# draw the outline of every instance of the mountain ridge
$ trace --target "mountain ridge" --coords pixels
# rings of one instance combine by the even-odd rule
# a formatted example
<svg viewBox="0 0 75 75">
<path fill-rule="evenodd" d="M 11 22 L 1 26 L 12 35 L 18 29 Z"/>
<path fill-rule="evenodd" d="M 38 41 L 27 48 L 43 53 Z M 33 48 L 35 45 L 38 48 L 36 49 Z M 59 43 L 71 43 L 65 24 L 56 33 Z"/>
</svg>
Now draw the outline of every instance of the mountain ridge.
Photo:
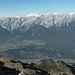
<svg viewBox="0 0 75 75">
<path fill-rule="evenodd" d="M 74 59 L 75 57 L 74 52 L 75 54 L 75 14 L 72 14 L 64 16 L 55 14 L 56 15 L 40 15 L 39 17 L 35 16 L 31 15 L 33 16 L 28 17 L 14 18 L 16 17 L 10 18 L 10 17 L 3 20 L 0 20 L 0 57 L 7 57 L 24 58 L 48 58 L 59 59 L 57 58 L 63 59 L 61 58 L 66 59 L 66 58 L 69 59 Z M 26 55 L 23 54 L 25 53 Z M 16 55 L 18 54 L 19 56 Z"/>
<path fill-rule="evenodd" d="M 57 15 L 59 14 L 55 15 L 57 14 L 49 15 L 43 15 L 37 16 L 37 14 L 32 14 L 28 16 L 24 17 L 7 17 L 6 19 L 2 19 L 2 21 L 0 18 L 0 26 L 1 26 L 5 29 L 9 30 L 10 31 L 14 31 L 12 30 L 19 29 L 20 27 L 24 27 L 26 30 L 25 31 L 29 29 L 30 28 L 32 24 L 38 24 L 42 25 L 47 28 L 51 26 L 55 25 L 59 27 L 63 25 L 61 24 L 66 24 L 68 26 L 69 23 L 73 20 L 74 20 L 75 16 L 75 14 L 70 13 L 69 15 Z"/>
</svg>

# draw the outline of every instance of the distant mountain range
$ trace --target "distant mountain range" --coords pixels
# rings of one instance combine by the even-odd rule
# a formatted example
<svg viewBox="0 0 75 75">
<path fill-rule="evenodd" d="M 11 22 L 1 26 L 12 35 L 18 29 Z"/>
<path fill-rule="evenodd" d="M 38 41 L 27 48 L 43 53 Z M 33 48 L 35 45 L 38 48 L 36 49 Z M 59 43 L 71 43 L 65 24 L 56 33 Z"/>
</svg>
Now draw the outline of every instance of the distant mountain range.
<svg viewBox="0 0 75 75">
<path fill-rule="evenodd" d="M 3 28 L 8 30 L 9 31 L 13 31 L 18 29 L 21 31 L 19 32 L 24 32 L 30 28 L 36 25 L 40 25 L 45 27 L 48 28 L 54 26 L 54 25 L 58 27 L 67 26 L 69 26 L 70 23 L 74 21 L 75 17 L 75 14 L 69 13 L 71 14 L 64 15 L 60 15 L 53 13 L 55 14 L 47 15 L 42 15 L 34 14 L 30 14 L 25 17 L 7 17 L 4 19 L 3 20 L 1 16 L 0 21 L 0 26 L 3 27 Z"/>
<path fill-rule="evenodd" d="M 73 13 L 71 13 L 67 15 L 59 15 L 57 14 L 45 15 L 29 14 L 28 16 L 24 17 L 14 17 L 0 18 L 0 56 L 3 57 L 9 57 L 26 58 L 52 58 L 56 59 L 57 58 L 61 58 L 74 59 L 75 57 L 75 14 Z M 18 53 L 19 57 L 17 55 Z M 25 54 L 27 55 L 24 55 Z"/>
</svg>

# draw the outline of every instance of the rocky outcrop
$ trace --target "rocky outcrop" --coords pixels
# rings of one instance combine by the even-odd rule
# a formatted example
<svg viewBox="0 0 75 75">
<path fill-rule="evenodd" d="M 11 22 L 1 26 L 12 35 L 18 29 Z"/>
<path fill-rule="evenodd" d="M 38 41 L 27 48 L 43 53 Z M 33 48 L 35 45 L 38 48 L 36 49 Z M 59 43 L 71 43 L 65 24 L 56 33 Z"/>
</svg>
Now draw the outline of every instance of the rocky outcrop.
<svg viewBox="0 0 75 75">
<path fill-rule="evenodd" d="M 75 75 L 75 71 L 74 73 L 75 69 L 73 66 L 69 65 L 61 60 L 57 61 L 56 62 L 51 59 L 50 60 L 46 60 L 40 61 L 40 62 L 35 64 L 35 67 L 40 68 L 42 70 L 46 71 L 50 74 L 53 75 L 57 74 L 58 75 L 63 75 L 65 73 L 67 75 Z"/>
<path fill-rule="evenodd" d="M 75 68 L 73 66 L 66 63 L 60 60 L 55 62 L 56 61 L 50 60 L 52 59 L 47 60 L 43 60 L 37 63 L 29 63 L 31 64 L 27 63 L 22 63 L 22 62 L 15 59 L 9 58 L 0 58 L 0 75 L 75 75 Z"/>
<path fill-rule="evenodd" d="M 28 75 L 22 71 L 22 72 L 17 75 Z"/>
<path fill-rule="evenodd" d="M 0 75 L 18 75 L 19 71 L 14 68 L 12 69 L 5 66 L 4 65 L 5 63 L 0 61 Z"/>
</svg>

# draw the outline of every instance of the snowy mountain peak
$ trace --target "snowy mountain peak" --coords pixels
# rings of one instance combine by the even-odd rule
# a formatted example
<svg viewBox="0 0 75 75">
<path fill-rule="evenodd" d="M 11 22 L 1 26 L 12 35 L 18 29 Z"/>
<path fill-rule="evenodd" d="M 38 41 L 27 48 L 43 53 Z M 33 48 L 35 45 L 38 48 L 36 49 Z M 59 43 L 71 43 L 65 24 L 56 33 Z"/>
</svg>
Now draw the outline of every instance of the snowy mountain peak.
<svg viewBox="0 0 75 75">
<path fill-rule="evenodd" d="M 28 14 L 27 17 L 38 17 L 42 14 L 32 13 L 30 14 Z"/>
<path fill-rule="evenodd" d="M 75 14 L 74 12 L 72 13 L 68 14 L 71 16 Z"/>
<path fill-rule="evenodd" d="M 55 11 L 54 15 L 58 15 L 57 11 L 56 13 Z"/>
<path fill-rule="evenodd" d="M 56 13 L 48 15 L 42 14 L 43 15 L 40 14 L 32 13 L 30 14 L 29 14 L 25 17 L 21 17 L 17 16 L 13 17 L 8 17 L 4 19 L 0 18 L 0 26 L 4 28 L 5 29 L 12 31 L 16 29 L 20 29 L 21 31 L 25 31 L 32 27 L 32 26 L 37 25 L 41 25 L 47 28 L 51 26 L 56 25 L 57 27 L 61 27 L 63 25 L 69 25 L 70 22 L 75 21 L 75 13 L 71 13 L 67 15 L 60 15 Z"/>
</svg>

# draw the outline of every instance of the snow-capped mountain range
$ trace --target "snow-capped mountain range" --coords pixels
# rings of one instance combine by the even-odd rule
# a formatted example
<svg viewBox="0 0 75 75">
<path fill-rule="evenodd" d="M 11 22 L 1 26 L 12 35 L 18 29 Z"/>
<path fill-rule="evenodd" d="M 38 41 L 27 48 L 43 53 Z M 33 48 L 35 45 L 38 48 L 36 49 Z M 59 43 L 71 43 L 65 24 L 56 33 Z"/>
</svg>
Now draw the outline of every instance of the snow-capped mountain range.
<svg viewBox="0 0 75 75">
<path fill-rule="evenodd" d="M 4 52 L 1 52 L 0 55 L 2 57 L 9 57 L 26 58 L 54 58 L 52 59 L 58 58 L 56 59 L 60 58 L 75 59 L 75 13 L 71 13 L 66 15 L 60 15 L 56 13 L 48 15 L 38 14 L 34 13 L 36 14 L 31 13 L 33 14 L 28 14 L 27 16 L 23 17 L 16 16 L 14 17 L 0 17 L 0 50 Z"/>
<path fill-rule="evenodd" d="M 23 30 L 20 31 L 25 31 L 32 27 L 32 26 L 37 25 L 41 25 L 47 28 L 51 26 L 56 25 L 58 27 L 62 27 L 60 26 L 67 25 L 68 26 L 70 22 L 75 21 L 75 13 L 71 13 L 66 15 L 59 15 L 56 13 L 48 15 L 36 14 L 37 13 L 32 14 L 34 13 L 30 14 L 26 15 L 28 16 L 22 17 L 5 17 L 7 18 L 0 17 L 0 25 L 1 27 L 10 31 L 11 31 L 22 28 Z"/>
</svg>

